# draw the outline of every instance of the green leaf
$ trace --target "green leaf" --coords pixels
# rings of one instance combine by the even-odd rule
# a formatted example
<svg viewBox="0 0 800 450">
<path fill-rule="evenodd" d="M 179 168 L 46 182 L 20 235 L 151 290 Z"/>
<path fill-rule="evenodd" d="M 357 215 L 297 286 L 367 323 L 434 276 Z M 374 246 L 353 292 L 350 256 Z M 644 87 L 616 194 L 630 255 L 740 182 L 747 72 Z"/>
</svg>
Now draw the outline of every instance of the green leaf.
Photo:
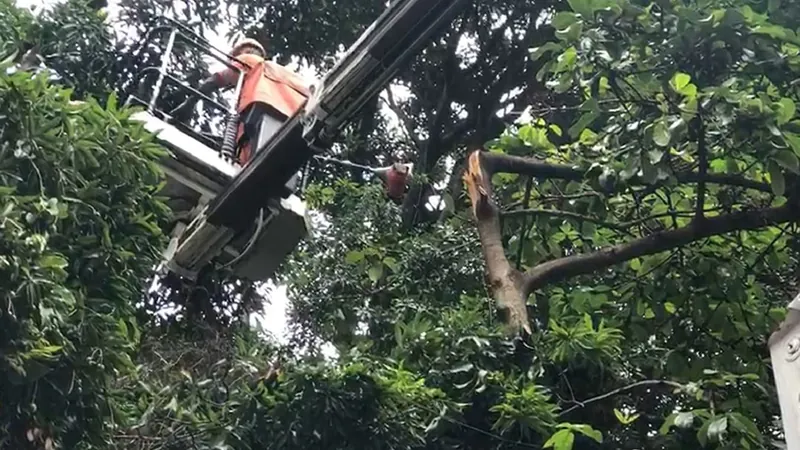
<svg viewBox="0 0 800 450">
<path fill-rule="evenodd" d="M 374 283 L 378 281 L 383 276 L 384 266 L 381 262 L 377 264 L 373 265 L 369 268 L 368 273 L 369 279 Z"/>
<path fill-rule="evenodd" d="M 600 431 L 593 428 L 589 425 L 585 424 L 578 425 L 572 425 L 570 428 L 586 436 L 599 443 L 602 443 L 603 441 L 602 433 Z"/>
<path fill-rule="evenodd" d="M 356 264 L 360 262 L 364 259 L 365 256 L 363 252 L 357 251 L 351 251 L 349 252 L 348 252 L 345 258 L 345 262 L 349 264 Z"/>
<path fill-rule="evenodd" d="M 785 151 L 779 151 L 771 157 L 777 164 L 786 169 L 796 174 L 800 172 L 800 160 L 798 160 L 798 156 L 792 152 L 783 150 Z"/>
<path fill-rule="evenodd" d="M 585 17 L 590 17 L 594 10 L 591 5 L 592 0 L 568 0 L 568 4 L 570 8 L 577 13 Z"/>
<path fill-rule="evenodd" d="M 574 441 L 574 435 L 572 431 L 567 429 L 563 429 L 558 431 L 549 438 L 545 443 L 543 448 L 552 448 L 555 450 L 572 450 Z"/>
<path fill-rule="evenodd" d="M 697 87 L 693 84 L 690 83 L 691 79 L 690 75 L 680 72 L 676 72 L 670 81 L 670 85 L 674 91 L 686 97 L 692 98 L 697 96 Z"/>
<path fill-rule="evenodd" d="M 108 96 L 107 98 L 106 107 L 108 111 L 112 112 L 116 112 L 117 108 L 117 94 L 112 91 Z"/>
<path fill-rule="evenodd" d="M 793 37 L 793 33 L 789 30 L 783 27 L 775 25 L 761 25 L 752 29 L 752 34 L 759 34 L 769 36 L 775 39 L 782 41 L 794 42 L 797 40 Z"/>
<path fill-rule="evenodd" d="M 579 142 L 583 145 L 590 146 L 597 142 L 598 136 L 592 129 L 586 128 L 581 133 L 579 138 Z"/>
<path fill-rule="evenodd" d="M 763 436 L 757 426 L 752 420 L 737 412 L 729 413 L 731 424 L 736 428 L 742 430 L 746 433 L 755 438 L 760 440 Z"/>
<path fill-rule="evenodd" d="M 31 358 L 45 358 L 43 359 L 51 358 L 57 353 L 61 351 L 63 347 L 55 345 L 46 346 L 33 349 L 28 352 L 27 356 Z"/>
<path fill-rule="evenodd" d="M 784 195 L 785 191 L 785 179 L 782 171 L 778 165 L 771 160 L 768 162 L 767 166 L 770 177 L 771 183 L 771 187 L 773 192 L 776 196 L 780 196 Z"/>
<path fill-rule="evenodd" d="M 578 137 L 582 132 L 586 128 L 600 115 L 600 108 L 596 99 L 592 98 L 583 103 L 581 106 L 581 111 L 586 111 L 575 123 L 574 125 L 569 128 L 568 133 L 573 139 Z"/>
<path fill-rule="evenodd" d="M 678 413 L 675 417 L 674 424 L 679 428 L 686 429 L 692 427 L 694 420 L 694 413 L 690 411 L 691 412 L 684 412 Z"/>
<path fill-rule="evenodd" d="M 582 16 L 588 19 L 592 19 L 595 11 L 608 8 L 618 7 L 616 0 L 568 0 L 568 3 L 571 9 Z"/>
<path fill-rule="evenodd" d="M 739 172 L 739 168 L 738 163 L 734 158 L 730 157 L 726 158 L 726 172 L 731 173 L 738 174 Z"/>
<path fill-rule="evenodd" d="M 676 310 L 676 308 L 674 304 L 670 302 L 666 302 L 664 305 L 664 310 L 670 314 L 674 314 Z"/>
<path fill-rule="evenodd" d="M 590 112 L 581 116 L 578 120 L 573 126 L 569 128 L 568 133 L 572 138 L 578 137 L 586 127 L 590 125 L 597 117 L 597 114 L 594 112 Z"/>
<path fill-rule="evenodd" d="M 62 269 L 66 268 L 69 264 L 67 260 L 61 256 L 55 255 L 45 255 L 39 259 L 38 263 L 39 267 L 46 269 Z"/>
<path fill-rule="evenodd" d="M 709 425 L 707 433 L 709 439 L 716 442 L 720 442 L 726 433 L 728 425 L 728 420 L 727 416 L 724 416 L 714 421 Z"/>
<path fill-rule="evenodd" d="M 675 424 L 675 420 L 677 416 L 677 414 L 671 414 L 665 421 L 659 429 L 659 434 L 664 435 L 668 434 L 671 427 Z"/>
<path fill-rule="evenodd" d="M 176 397 L 172 397 L 170 401 L 164 408 L 166 410 L 174 412 L 177 412 L 178 406 L 178 401 Z"/>
<path fill-rule="evenodd" d="M 1 61 L 0 62 L 0 69 L 6 70 L 5 69 L 5 68 L 11 66 L 17 57 L 19 51 L 18 49 L 13 52 L 6 58 Z"/>
<path fill-rule="evenodd" d="M 210 447 L 215 450 L 226 450 L 231 447 L 225 444 L 227 436 L 227 432 L 222 432 L 216 436 L 210 443 Z"/>
<path fill-rule="evenodd" d="M 597 231 L 597 227 L 595 223 L 586 221 L 581 224 L 581 235 L 586 239 L 593 239 Z"/>
<path fill-rule="evenodd" d="M 783 134 L 785 142 L 792 148 L 796 155 L 800 156 L 800 135 L 794 133 L 786 132 Z"/>
<path fill-rule="evenodd" d="M 578 18 L 576 14 L 567 11 L 563 11 L 556 14 L 552 21 L 552 25 L 557 29 L 560 30 L 564 29 L 577 22 Z"/>
<path fill-rule="evenodd" d="M 685 73 L 677 72 L 673 76 L 670 82 L 672 88 L 678 93 L 682 93 L 683 89 L 687 87 L 691 80 L 691 76 Z"/>
<path fill-rule="evenodd" d="M 474 365 L 471 363 L 465 363 L 465 364 L 452 368 L 447 371 L 449 373 L 460 373 L 467 372 L 473 369 Z"/>
<path fill-rule="evenodd" d="M 568 47 L 562 54 L 558 56 L 555 71 L 556 72 L 570 71 L 574 69 L 576 64 L 577 58 L 577 50 L 573 47 Z"/>
<path fill-rule="evenodd" d="M 670 134 L 669 129 L 664 120 L 659 120 L 655 125 L 653 131 L 653 140 L 655 144 L 661 147 L 665 147 L 669 146 L 671 138 Z"/>
<path fill-rule="evenodd" d="M 575 22 L 564 30 L 558 30 L 555 34 L 558 39 L 564 41 L 568 42 L 572 42 L 577 41 L 580 37 L 583 30 L 583 26 L 582 22 Z"/>
<path fill-rule="evenodd" d="M 117 325 L 119 333 L 127 339 L 129 338 L 129 332 L 128 327 L 126 321 L 122 318 L 121 318 L 117 321 Z"/>
<path fill-rule="evenodd" d="M 557 50 L 559 50 L 563 47 L 553 42 L 548 42 L 542 46 L 531 49 L 530 54 L 531 59 L 535 61 L 539 59 L 547 53 Z"/>
<path fill-rule="evenodd" d="M 383 263 L 393 272 L 397 272 L 399 267 L 396 259 L 392 257 L 386 257 L 383 259 Z"/>
<path fill-rule="evenodd" d="M 796 112 L 796 106 L 793 100 L 789 98 L 782 98 L 778 103 L 779 106 L 777 114 L 777 121 L 778 125 L 782 125 L 789 122 L 794 116 Z"/>
</svg>

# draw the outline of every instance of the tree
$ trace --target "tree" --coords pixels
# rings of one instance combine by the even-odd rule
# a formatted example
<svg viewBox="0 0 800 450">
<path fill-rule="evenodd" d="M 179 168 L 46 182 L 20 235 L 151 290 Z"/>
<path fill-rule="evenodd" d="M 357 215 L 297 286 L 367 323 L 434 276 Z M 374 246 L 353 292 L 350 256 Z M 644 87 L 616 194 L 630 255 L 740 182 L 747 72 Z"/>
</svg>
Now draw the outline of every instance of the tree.
<svg viewBox="0 0 800 450">
<path fill-rule="evenodd" d="M 3 144 L 0 153 L 0 233 L 0 276 L 3 286 L 0 341 L 2 378 L 0 382 L 2 448 L 78 448 L 82 445 L 100 445 L 108 441 L 107 415 L 115 409 L 115 399 L 106 395 L 114 375 L 134 371 L 131 355 L 138 341 L 138 327 L 133 310 L 163 244 L 159 226 L 168 213 L 155 196 L 160 171 L 154 161 L 163 152 L 142 129 L 128 122 L 129 113 L 117 110 L 112 96 L 104 109 L 95 102 L 72 104 L 69 90 L 48 85 L 46 73 L 34 77 L 24 72 L 7 75 L 8 63 L 0 65 L 0 95 L 3 113 L 0 129 Z"/>
<path fill-rule="evenodd" d="M 795 35 L 781 25 L 796 10 L 777 7 L 775 2 L 756 5 L 612 2 L 577 2 L 551 18 L 558 41 L 541 41 L 532 56 L 545 63 L 539 77 L 568 101 L 532 107 L 532 121 L 513 128 L 470 157 L 466 179 L 495 302 L 513 331 L 523 331 L 539 359 L 540 381 L 552 390 L 567 424 L 554 428 L 552 445 L 565 449 L 590 424 L 612 448 L 669 448 L 700 443 L 726 448 L 770 448 L 776 429 L 771 417 L 778 414 L 766 359 L 765 338 L 783 315 L 782 305 L 796 288 L 794 175 L 797 170 L 795 139 Z M 453 350 L 431 343 L 435 329 L 451 343 L 460 339 L 448 333 L 447 316 L 464 300 L 424 289 L 427 280 L 408 263 L 414 256 L 427 260 L 437 287 L 447 282 L 433 274 L 448 267 L 384 221 L 381 213 L 349 212 L 353 204 L 342 198 L 332 229 L 320 238 L 319 248 L 299 256 L 300 265 L 290 270 L 299 335 L 321 336 L 375 354 L 414 359 L 418 356 L 372 334 L 387 336 L 376 319 L 384 315 L 399 334 L 410 326 L 426 350 L 425 362 L 440 361 Z M 464 372 L 516 374 L 526 366 L 471 364 Z M 474 397 L 466 396 L 476 416 L 493 417 Z M 494 412 L 518 410 L 494 397 Z M 350 253 L 329 250 L 334 243 L 347 242 Z M 448 226 L 464 234 L 459 213 Z M 445 291 L 456 292 L 463 286 L 454 277 Z M 429 239 L 445 230 L 437 226 L 424 235 Z M 462 291 L 481 297 L 468 283 Z M 456 256 L 452 267 L 468 267 Z M 487 423 L 466 423 L 486 431 Z M 536 307 L 526 304 L 531 293 L 536 299 Z"/>
<path fill-rule="evenodd" d="M 545 43 L 533 52 L 533 58 L 550 57 L 540 74 L 558 91 L 576 90 L 582 97 L 579 116 L 568 132 L 572 143 L 554 146 L 548 138 L 563 131 L 539 119 L 492 144 L 489 152 L 472 152 L 465 177 L 495 300 L 511 328 L 532 334 L 526 302 L 530 295 L 536 295 L 535 324 L 555 335 L 568 332 L 559 322 L 569 310 L 586 311 L 589 330 L 613 321 L 621 309 L 630 319 L 638 315 L 665 321 L 674 328 L 664 336 L 656 330 L 656 341 L 684 334 L 679 325 L 719 341 L 709 349 L 692 348 L 697 355 L 715 356 L 714 367 L 739 372 L 765 356 L 763 343 L 773 323 L 769 318 L 776 305 L 763 297 L 765 291 L 786 292 L 787 286 L 763 286 L 779 279 L 795 287 L 785 274 L 793 272 L 796 259 L 787 252 L 787 235 L 792 241 L 798 216 L 795 175 L 798 171 L 795 108 L 798 40 L 793 31 L 772 22 L 765 4 L 759 12 L 750 6 L 711 2 L 701 5 L 662 2 L 643 7 L 633 2 L 575 2 L 570 2 L 574 11 L 558 13 L 552 20 L 559 41 Z M 757 445 L 754 423 L 741 419 L 741 412 L 729 404 L 715 412 L 716 402 L 746 394 L 738 387 L 733 393 L 707 392 L 709 408 L 674 416 L 690 427 L 695 413 L 704 419 L 697 437 L 703 446 L 709 440 L 739 447 Z M 518 253 L 517 269 L 513 267 L 503 247 L 501 216 L 536 216 L 531 242 Z M 533 179 L 519 210 L 501 212 L 491 181 L 498 178 L 505 191 L 519 176 Z M 627 303 L 625 291 L 638 285 L 642 277 L 659 286 L 667 295 L 652 295 L 646 304 Z M 699 303 L 673 297 L 686 288 L 706 291 L 708 296 Z M 665 371 L 679 377 L 700 375 L 699 366 L 670 367 Z M 582 305 L 563 303 L 586 289 L 598 293 Z M 762 368 L 751 379 L 768 379 L 768 372 Z M 724 385 L 737 378 L 727 374 L 717 384 Z M 767 430 L 772 428 L 768 415 L 760 415 Z M 782 274 L 764 274 L 780 266 Z"/>
<path fill-rule="evenodd" d="M 54 352 L 45 377 L 0 390 L 0 426 L 13 431 L 8 448 L 35 448 L 26 435 L 76 448 L 215 448 L 582 449 L 775 448 L 777 406 L 766 359 L 765 336 L 784 313 L 782 306 L 796 288 L 795 189 L 795 112 L 796 6 L 777 3 L 570 1 L 566 3 L 476 2 L 397 78 L 411 93 L 406 100 L 385 97 L 370 108 L 391 108 L 402 126 L 397 133 L 386 118 L 366 110 L 334 151 L 340 156 L 369 164 L 404 154 L 422 166 L 423 182 L 406 206 L 394 207 L 364 175 L 320 166 L 304 195 L 321 219 L 313 237 L 301 246 L 280 275 L 291 296 L 292 342 L 283 347 L 232 321 L 205 320 L 239 305 L 248 287 L 211 273 L 201 287 L 215 288 L 213 295 L 188 295 L 182 284 L 164 286 L 148 299 L 150 307 L 199 299 L 213 309 L 196 309 L 208 324 L 191 323 L 175 332 L 182 311 L 165 323 L 141 305 L 161 238 L 156 230 L 130 226 L 141 213 L 155 226 L 166 213 L 153 195 L 159 177 L 124 175 L 125 186 L 109 182 L 117 168 L 100 177 L 100 188 L 80 193 L 101 197 L 92 206 L 111 215 L 112 250 L 103 245 L 102 224 L 109 221 L 67 202 L 67 215 L 77 211 L 86 216 L 28 223 L 25 215 L 57 213 L 45 199 L 41 213 L 33 208 L 40 195 L 83 183 L 87 173 L 60 162 L 70 143 L 94 142 L 104 146 L 133 134 L 121 153 L 130 157 L 157 150 L 135 124 L 129 124 L 106 89 L 129 92 L 131 72 L 152 60 L 154 50 L 136 54 L 125 38 L 109 54 L 127 75 L 81 74 L 80 59 L 62 69 L 62 81 L 81 94 L 100 97 L 81 106 L 68 103 L 69 93 L 22 74 L 4 75 L 23 91 L 22 108 L 3 108 L 31 118 L 0 129 L 41 141 L 34 159 L 0 165 L 4 186 L 14 186 L 9 230 L 23 230 L 0 243 L 20 272 L 0 268 L 3 292 L 16 291 L 27 269 L 44 295 L 5 298 L 19 311 L 56 310 L 60 323 L 42 332 L 3 316 L 2 352 L 27 364 Z M 267 36 L 284 61 L 298 54 L 321 67 L 379 12 L 382 3 L 244 3 L 188 2 L 185 18 L 201 16 L 197 28 L 233 23 Z M 56 29 L 35 35 L 31 31 L 49 24 L 96 23 L 96 11 L 72 0 L 58 14 L 33 17 L 11 7 L 0 24 L 20 36 L 71 36 Z M 123 3 L 123 16 L 134 30 L 171 3 Z M 91 391 L 60 397 L 42 391 L 63 382 L 61 367 Z M 75 124 L 58 118 L 74 107 L 80 120 L 81 139 L 49 139 Z M 27 237 L 45 228 L 51 234 L 43 256 L 32 252 Z M 435 194 L 443 194 L 446 213 L 412 214 Z M 92 276 L 72 271 L 108 254 L 111 261 Z M 75 307 L 59 305 L 50 290 L 75 296 Z M 336 345 L 338 356 L 326 360 L 318 349 L 325 341 Z M 204 68 L 187 59 L 181 69 L 201 75 Z M 99 355 L 110 362 L 102 366 L 78 365 Z M 79 32 L 73 48 L 96 41 Z M 137 158 L 119 171 L 152 165 Z M 529 119 L 510 123 L 529 104 Z M 466 178 L 468 202 L 461 193 L 462 172 Z M 106 281 L 124 278 L 125 289 Z"/>
</svg>

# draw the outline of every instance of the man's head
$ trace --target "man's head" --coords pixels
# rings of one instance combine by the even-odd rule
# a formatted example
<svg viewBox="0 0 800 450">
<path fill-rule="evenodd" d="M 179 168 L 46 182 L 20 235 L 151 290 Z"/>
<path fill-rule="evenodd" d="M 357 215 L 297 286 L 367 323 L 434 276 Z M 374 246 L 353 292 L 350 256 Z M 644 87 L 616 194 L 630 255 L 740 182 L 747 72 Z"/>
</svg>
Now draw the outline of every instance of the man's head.
<svg viewBox="0 0 800 450">
<path fill-rule="evenodd" d="M 257 41 L 253 39 L 248 38 L 240 41 L 233 47 L 232 52 L 232 56 L 238 56 L 245 53 L 258 55 L 262 58 L 266 56 L 266 52 L 263 46 Z"/>
</svg>

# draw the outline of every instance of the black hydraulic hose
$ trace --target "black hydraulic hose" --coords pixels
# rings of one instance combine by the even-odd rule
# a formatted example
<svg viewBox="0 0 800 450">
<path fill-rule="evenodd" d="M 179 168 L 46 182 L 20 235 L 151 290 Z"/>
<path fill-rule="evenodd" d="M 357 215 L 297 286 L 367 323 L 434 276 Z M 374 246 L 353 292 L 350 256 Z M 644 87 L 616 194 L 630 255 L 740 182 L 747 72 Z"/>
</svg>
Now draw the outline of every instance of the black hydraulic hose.
<svg viewBox="0 0 800 450">
<path fill-rule="evenodd" d="M 236 138 L 239 122 L 239 117 L 238 113 L 228 114 L 228 119 L 225 128 L 222 145 L 220 151 L 222 159 L 233 159 L 235 155 L 236 145 Z"/>
</svg>

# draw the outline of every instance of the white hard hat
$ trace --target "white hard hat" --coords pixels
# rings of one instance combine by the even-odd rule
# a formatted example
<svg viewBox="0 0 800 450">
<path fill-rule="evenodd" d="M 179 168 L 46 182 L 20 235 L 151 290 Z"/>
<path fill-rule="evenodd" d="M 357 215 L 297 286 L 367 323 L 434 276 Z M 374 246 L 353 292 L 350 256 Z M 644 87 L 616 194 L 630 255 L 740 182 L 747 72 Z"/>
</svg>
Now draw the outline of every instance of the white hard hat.
<svg viewBox="0 0 800 450">
<path fill-rule="evenodd" d="M 259 50 L 262 54 L 266 54 L 264 47 L 256 40 L 251 38 L 247 38 L 237 42 L 232 49 L 232 54 L 235 56 L 241 53 L 244 49 L 248 47 L 253 48 Z"/>
</svg>

